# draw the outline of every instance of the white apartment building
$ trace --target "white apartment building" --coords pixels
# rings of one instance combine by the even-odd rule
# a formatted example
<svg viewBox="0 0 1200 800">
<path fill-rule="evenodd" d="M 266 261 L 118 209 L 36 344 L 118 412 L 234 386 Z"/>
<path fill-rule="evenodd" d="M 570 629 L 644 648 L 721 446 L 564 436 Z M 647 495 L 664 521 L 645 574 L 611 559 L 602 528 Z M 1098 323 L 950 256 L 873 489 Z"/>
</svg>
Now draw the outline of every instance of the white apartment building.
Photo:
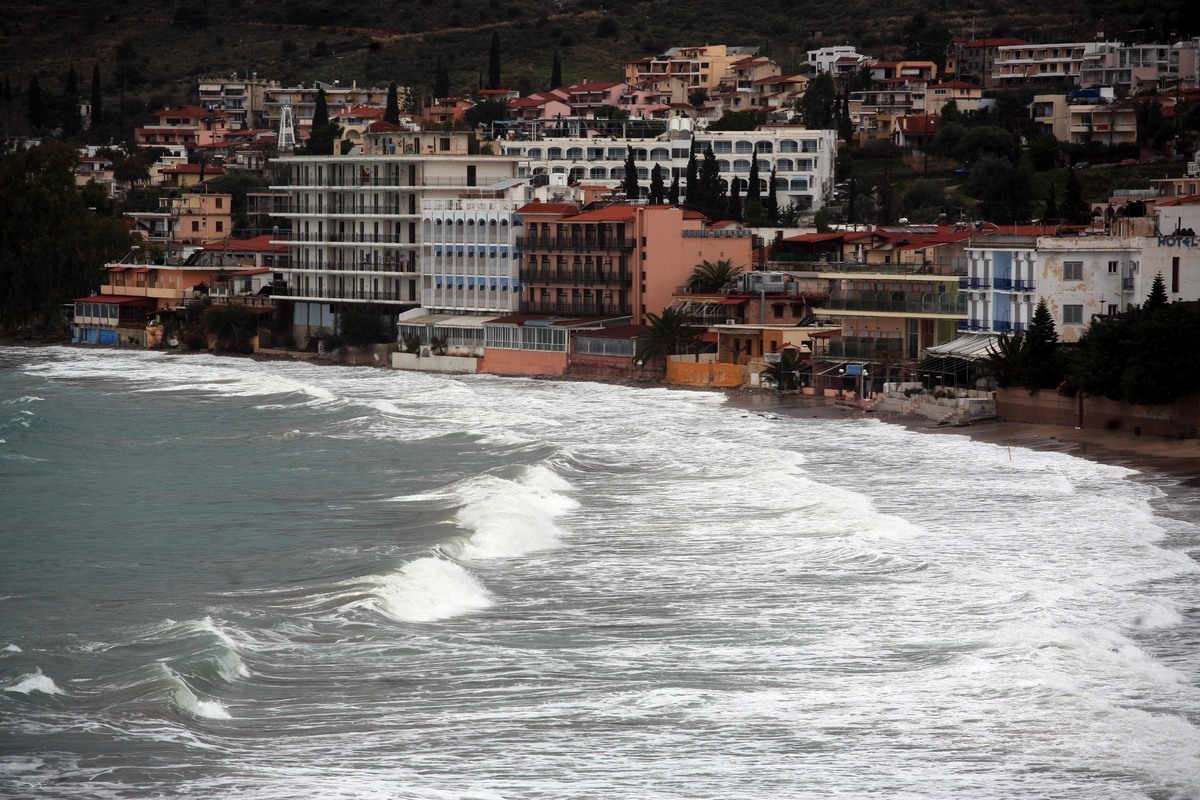
<svg viewBox="0 0 1200 800">
<path fill-rule="evenodd" d="M 1081 85 L 1080 77 L 1085 61 L 1094 59 L 1105 50 L 1117 45 L 1106 42 L 1076 42 L 1066 43 L 1012 45 L 1000 47 L 993 65 L 991 80 L 993 86 L 1006 87 L 1034 84 L 1065 83 L 1077 86 Z"/>
<path fill-rule="evenodd" d="M 492 247 L 496 247 L 496 265 L 503 263 L 499 248 L 503 242 L 508 249 L 510 264 L 516 257 L 504 234 L 500 208 L 452 208 L 468 200 L 501 202 L 517 178 L 517 158 L 460 154 L 422 154 L 414 147 L 410 155 L 285 156 L 275 161 L 279 170 L 272 189 L 287 195 L 277 215 L 290 221 L 291 230 L 277 240 L 288 245 L 290 266 L 276 276 L 276 296 L 284 296 L 294 303 L 294 327 L 299 335 L 310 335 L 313 328 L 328 328 L 331 318 L 343 305 L 371 303 L 394 322 L 395 315 L 422 305 L 425 283 L 425 257 L 435 252 L 423 235 L 428 231 L 432 237 L 436 218 L 451 218 L 457 232 L 459 215 L 463 222 L 462 238 L 442 238 L 443 262 L 453 269 L 440 275 L 462 276 L 465 291 L 468 263 L 475 278 L 499 279 L 499 267 L 492 273 Z M 467 237 L 468 217 L 476 233 Z M 443 249 L 452 243 L 456 251 L 451 255 Z M 488 233 L 479 235 L 480 219 Z M 468 259 L 468 243 L 475 251 Z M 446 207 L 435 210 L 439 200 Z"/>
<path fill-rule="evenodd" d="M 872 63 L 872 59 L 868 56 L 858 53 L 854 46 L 831 46 L 814 50 L 807 51 L 807 61 L 811 66 L 814 73 L 832 73 L 836 75 L 856 73 L 861 67 Z"/>
<path fill-rule="evenodd" d="M 736 179 L 745 197 L 752 161 L 757 153 L 760 189 L 765 194 L 772 169 L 776 169 L 776 195 L 781 208 L 793 203 L 802 211 L 817 210 L 832 197 L 836 153 L 836 132 L 788 125 L 766 126 L 747 132 L 692 130 L 690 119 L 673 119 L 668 131 L 656 137 L 640 139 L 596 136 L 552 137 L 534 133 L 523 139 L 499 142 L 504 155 L 521 158 L 520 178 L 542 174 L 566 176 L 567 182 L 586 181 L 617 185 L 624 179 L 627 148 L 632 145 L 641 188 L 647 189 L 655 164 L 663 167 L 665 185 L 669 187 L 674 176 L 680 179 L 681 191 L 685 196 L 687 167 L 693 135 L 698 161 L 711 144 L 722 179 L 728 187 Z"/>
<path fill-rule="evenodd" d="M 527 180 L 511 179 L 487 191 L 492 197 L 473 197 L 467 193 L 457 198 L 425 199 L 421 205 L 421 262 L 419 295 L 421 306 L 433 313 L 502 315 L 514 312 L 518 307 L 520 255 L 515 244 L 520 222 L 514 212 L 523 203 Z"/>
<path fill-rule="evenodd" d="M 979 239 L 968 248 L 968 277 L 959 282 L 968 295 L 968 320 L 960 327 L 965 331 L 1000 334 L 1026 331 L 1039 301 L 1044 299 L 1054 319 L 1061 341 L 1077 342 L 1094 315 L 1114 315 L 1130 304 L 1142 301 L 1140 264 L 1145 240 L 1141 237 L 1084 236 L 1077 237 L 992 235 Z"/>
</svg>

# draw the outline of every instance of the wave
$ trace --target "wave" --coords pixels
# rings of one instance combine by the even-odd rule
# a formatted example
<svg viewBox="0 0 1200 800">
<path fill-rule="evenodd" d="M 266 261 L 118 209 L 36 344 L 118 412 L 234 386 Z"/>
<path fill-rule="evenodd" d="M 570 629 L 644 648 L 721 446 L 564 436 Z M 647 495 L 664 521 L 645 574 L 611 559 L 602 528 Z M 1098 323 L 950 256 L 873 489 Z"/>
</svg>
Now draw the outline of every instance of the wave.
<svg viewBox="0 0 1200 800">
<path fill-rule="evenodd" d="M 455 518 L 460 527 L 471 532 L 466 538 L 446 544 L 445 549 L 448 554 L 460 560 L 513 557 L 561 546 L 563 531 L 555 522 L 558 517 L 578 507 L 578 502 L 564 494 L 574 487 L 549 468 L 539 465 L 522 468 L 519 477 L 510 480 L 493 475 L 484 476 L 461 485 L 456 492 L 464 502 Z"/>
<path fill-rule="evenodd" d="M 188 684 L 185 679 L 165 664 L 160 664 L 167 678 L 170 688 L 173 704 L 181 710 L 193 716 L 208 719 L 228 720 L 232 718 L 224 704 L 217 700 L 199 696 Z"/>
<path fill-rule="evenodd" d="M 10 643 L 2 649 L 3 652 L 21 653 L 24 651 L 18 645 Z"/>
<path fill-rule="evenodd" d="M 51 678 L 45 675 L 40 668 L 35 668 L 35 672 L 24 675 L 10 684 L 3 687 L 2 691 L 23 694 L 30 694 L 34 692 L 51 695 L 58 695 L 64 693 Z"/>
<path fill-rule="evenodd" d="M 393 573 L 373 578 L 371 591 L 376 609 L 387 616 L 405 622 L 432 622 L 459 616 L 487 608 L 492 605 L 492 599 L 481 583 L 459 564 L 441 558 L 427 557 L 410 562 Z"/>
<path fill-rule="evenodd" d="M 44 398 L 28 395 L 2 401 L 0 401 L 0 404 L 9 405 L 18 405 L 29 404 L 35 402 L 45 402 Z"/>
</svg>

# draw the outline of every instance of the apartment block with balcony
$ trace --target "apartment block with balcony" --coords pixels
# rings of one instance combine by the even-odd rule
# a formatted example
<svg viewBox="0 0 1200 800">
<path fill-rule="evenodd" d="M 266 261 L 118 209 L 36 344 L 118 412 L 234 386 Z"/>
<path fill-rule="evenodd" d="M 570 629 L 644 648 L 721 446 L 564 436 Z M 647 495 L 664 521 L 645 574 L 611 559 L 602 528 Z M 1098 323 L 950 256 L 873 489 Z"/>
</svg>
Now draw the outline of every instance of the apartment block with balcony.
<svg viewBox="0 0 1200 800">
<path fill-rule="evenodd" d="M 1028 85 L 1065 84 L 1080 86 L 1082 69 L 1085 61 L 1113 45 L 1107 42 L 1076 42 L 1066 43 L 1031 44 L 1002 46 L 998 48 L 991 75 L 991 86 L 1000 88 Z"/>
<path fill-rule="evenodd" d="M 515 211 L 520 204 L 525 181 L 505 183 L 493 190 L 465 192 L 460 197 L 423 200 L 421 207 L 421 257 L 420 294 L 421 306 L 434 314 L 467 315 L 503 315 L 516 311 L 520 282 L 521 253 L 516 244 L 521 222 Z"/>
<path fill-rule="evenodd" d="M 159 198 L 159 210 L 154 212 L 125 212 L 132 221 L 133 231 L 142 235 L 143 239 L 166 250 L 166 255 L 172 258 L 180 248 L 194 246 L 224 239 L 232 234 L 232 196 L 228 194 L 185 193 L 171 197 Z"/>
<path fill-rule="evenodd" d="M 372 304 L 394 323 L 396 315 L 421 305 L 423 206 L 427 201 L 458 200 L 477 191 L 482 199 L 515 181 L 517 159 L 493 156 L 413 155 L 293 156 L 277 159 L 277 180 L 271 190 L 288 195 L 279 215 L 289 223 L 290 231 L 278 239 L 289 246 L 290 263 L 276 294 L 286 294 L 295 307 L 294 327 L 303 337 L 313 325 L 308 320 L 323 321 L 346 304 Z"/>
<path fill-rule="evenodd" d="M 239 78 L 236 72 L 226 78 L 201 78 L 197 85 L 198 105 L 209 110 L 218 110 L 225 113 L 231 130 L 244 130 L 256 128 L 261 122 L 260 116 L 264 106 L 266 89 L 278 87 L 278 82 L 259 79 L 256 73 L 252 73 L 250 77 Z"/>
<path fill-rule="evenodd" d="M 653 57 L 636 59 L 625 63 L 625 81 L 630 87 L 668 89 L 672 91 L 672 102 L 690 102 L 689 93 L 697 89 L 714 90 L 730 72 L 732 65 L 747 57 L 756 56 L 759 48 L 722 45 L 707 45 L 699 47 L 675 47 Z"/>
<path fill-rule="evenodd" d="M 230 129 L 229 119 L 225 112 L 188 105 L 167 107 L 154 113 L 156 119 L 154 123 L 134 129 L 134 137 L 138 147 L 155 147 L 178 146 L 189 148 L 211 145 L 225 137 Z"/>
<path fill-rule="evenodd" d="M 757 153 L 761 191 L 766 192 L 772 167 L 776 170 L 776 193 L 781 208 L 791 203 L 804 211 L 820 209 L 832 195 L 836 145 L 835 131 L 809 130 L 797 125 L 762 126 L 756 131 L 695 131 L 696 153 L 701 154 L 711 145 L 723 180 L 728 185 L 737 180 L 745 197 L 752 160 Z M 671 120 L 671 129 L 652 139 L 577 136 L 552 138 L 532 129 L 521 139 L 498 142 L 504 154 L 522 159 L 520 176 L 561 175 L 569 182 L 583 181 L 602 182 L 617 188 L 624 178 L 627 147 L 632 147 L 640 185 L 648 186 L 653 167 L 658 164 L 665 172 L 665 183 L 678 176 L 686 194 L 686 172 L 693 134 L 689 120 Z"/>
</svg>

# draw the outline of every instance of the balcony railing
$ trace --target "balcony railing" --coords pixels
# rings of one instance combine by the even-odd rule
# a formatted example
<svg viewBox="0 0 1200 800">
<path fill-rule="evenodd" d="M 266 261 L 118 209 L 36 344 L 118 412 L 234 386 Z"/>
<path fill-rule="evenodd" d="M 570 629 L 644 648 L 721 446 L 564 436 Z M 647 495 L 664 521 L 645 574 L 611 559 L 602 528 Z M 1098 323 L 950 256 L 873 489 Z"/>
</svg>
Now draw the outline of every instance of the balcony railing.
<svg viewBox="0 0 1200 800">
<path fill-rule="evenodd" d="M 522 302 L 520 306 L 521 313 L 593 316 L 630 316 L 632 312 L 631 306 L 621 306 L 610 303 L 560 302 Z"/>
<path fill-rule="evenodd" d="M 940 276 L 961 276 L 966 274 L 966 267 L 932 262 L 908 263 L 870 263 L 855 261 L 843 261 L 807 254 L 776 253 L 768 257 L 768 265 L 777 264 L 779 269 L 792 272 L 816 272 L 858 274 L 919 275 L 927 275 L 933 278 Z"/>
<path fill-rule="evenodd" d="M 291 284 L 278 282 L 273 285 L 273 297 L 311 298 L 335 300 L 350 300 L 396 302 L 418 305 L 420 301 L 414 300 L 408 300 L 402 297 L 398 289 L 390 292 L 365 290 L 360 291 L 355 288 L 348 287 L 344 290 L 337 290 L 326 287 L 305 289 Z"/>
<path fill-rule="evenodd" d="M 909 292 L 867 291 L 855 292 L 832 292 L 821 311 L 841 311 L 899 313 L 918 315 L 938 315 L 961 316 L 966 314 L 966 296 L 959 294 L 954 295 L 931 292 Z"/>
<path fill-rule="evenodd" d="M 568 237 L 564 238 L 554 237 L 518 236 L 516 242 L 516 246 L 529 249 L 566 250 L 584 251 L 589 250 L 632 250 L 635 246 L 635 240 L 631 239 L 603 238 L 592 238 L 586 237 L 576 238 Z"/>
<path fill-rule="evenodd" d="M 290 264 L 285 271 L 333 272 L 352 273 L 358 272 L 375 273 L 414 273 L 418 271 L 418 266 L 415 262 L 382 260 L 378 262 L 347 262 L 343 263 L 321 262 L 306 262 Z"/>
<path fill-rule="evenodd" d="M 1010 278 L 993 278 L 992 284 L 994 289 L 1002 291 L 1010 291 L 1017 292 L 1032 291 L 1033 282 L 1020 279 Z"/>
<path fill-rule="evenodd" d="M 900 357 L 904 352 L 903 339 L 896 337 L 837 337 L 827 340 L 814 340 L 815 345 L 813 356 L 817 358 L 828 358 L 873 359 L 891 356 Z"/>
<path fill-rule="evenodd" d="M 562 284 L 579 285 L 596 284 L 627 287 L 632 287 L 632 276 L 628 273 L 614 271 L 592 270 L 545 270 L 529 268 L 522 268 L 520 272 L 520 277 L 523 283 L 534 284 Z"/>
</svg>

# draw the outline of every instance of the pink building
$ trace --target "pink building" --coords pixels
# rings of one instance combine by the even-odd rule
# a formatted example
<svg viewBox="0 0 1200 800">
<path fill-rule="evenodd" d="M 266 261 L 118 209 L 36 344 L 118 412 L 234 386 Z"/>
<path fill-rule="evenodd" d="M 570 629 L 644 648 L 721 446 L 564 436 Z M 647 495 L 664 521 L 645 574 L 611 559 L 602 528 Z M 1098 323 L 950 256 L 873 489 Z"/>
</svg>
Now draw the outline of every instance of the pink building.
<svg viewBox="0 0 1200 800">
<path fill-rule="evenodd" d="M 179 145 L 187 147 L 210 145 L 217 141 L 225 138 L 230 129 L 225 112 L 213 111 L 192 105 L 165 108 L 156 113 L 157 123 L 135 129 L 135 139 L 139 147 L 149 147 L 169 145 Z"/>
</svg>

